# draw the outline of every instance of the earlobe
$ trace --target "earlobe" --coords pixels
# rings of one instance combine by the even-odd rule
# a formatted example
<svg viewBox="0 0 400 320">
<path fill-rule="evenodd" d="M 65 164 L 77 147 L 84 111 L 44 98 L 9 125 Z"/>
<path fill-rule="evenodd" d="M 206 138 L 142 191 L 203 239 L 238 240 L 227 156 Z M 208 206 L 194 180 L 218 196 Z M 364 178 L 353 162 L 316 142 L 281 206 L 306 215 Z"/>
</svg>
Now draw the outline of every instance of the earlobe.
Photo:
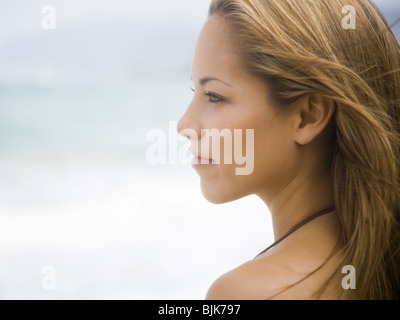
<svg viewBox="0 0 400 320">
<path fill-rule="evenodd" d="M 306 145 L 310 143 L 320 135 L 328 125 L 331 120 L 336 108 L 334 101 L 327 97 L 316 94 L 305 96 L 299 103 L 298 108 L 298 127 L 296 128 L 295 137 L 296 142 L 301 145 Z"/>
</svg>

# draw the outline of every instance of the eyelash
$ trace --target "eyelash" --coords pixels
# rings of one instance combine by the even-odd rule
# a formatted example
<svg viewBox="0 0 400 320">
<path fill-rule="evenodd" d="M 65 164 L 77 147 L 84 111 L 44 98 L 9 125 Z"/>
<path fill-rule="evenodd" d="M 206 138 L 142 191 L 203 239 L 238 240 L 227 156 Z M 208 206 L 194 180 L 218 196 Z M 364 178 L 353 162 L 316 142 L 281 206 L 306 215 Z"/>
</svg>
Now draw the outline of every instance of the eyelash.
<svg viewBox="0 0 400 320">
<path fill-rule="evenodd" d="M 219 103 L 224 101 L 224 99 L 217 95 L 211 92 L 206 92 L 205 95 L 209 97 L 209 102 L 214 104 Z M 196 91 L 192 88 L 190 89 L 194 92 Z"/>
</svg>

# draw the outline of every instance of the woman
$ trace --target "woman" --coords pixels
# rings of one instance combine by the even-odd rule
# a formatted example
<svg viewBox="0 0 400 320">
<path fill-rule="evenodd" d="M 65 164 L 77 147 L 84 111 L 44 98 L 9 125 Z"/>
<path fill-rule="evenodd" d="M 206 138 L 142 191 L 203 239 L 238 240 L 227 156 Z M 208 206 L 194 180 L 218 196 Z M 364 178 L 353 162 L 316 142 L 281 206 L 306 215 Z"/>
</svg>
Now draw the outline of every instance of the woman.
<svg viewBox="0 0 400 320">
<path fill-rule="evenodd" d="M 252 260 L 225 274 L 212 285 L 207 295 L 207 299 L 400 299 L 400 187 L 400 46 L 387 23 L 374 4 L 368 0 L 212 0 L 208 19 L 200 33 L 192 65 L 192 79 L 194 83 L 194 98 L 178 125 L 178 131 L 191 140 L 195 168 L 200 176 L 203 195 L 212 203 L 224 203 L 252 194 L 258 195 L 271 211 L 276 242 Z M 214 156 L 216 144 L 205 143 L 211 136 L 201 135 L 203 129 L 234 130 L 254 130 L 254 168 L 249 175 L 236 175 L 237 163 L 216 162 Z M 220 143 L 217 150 L 222 154 L 233 151 Z M 187 128 L 196 134 L 187 134 Z"/>
</svg>

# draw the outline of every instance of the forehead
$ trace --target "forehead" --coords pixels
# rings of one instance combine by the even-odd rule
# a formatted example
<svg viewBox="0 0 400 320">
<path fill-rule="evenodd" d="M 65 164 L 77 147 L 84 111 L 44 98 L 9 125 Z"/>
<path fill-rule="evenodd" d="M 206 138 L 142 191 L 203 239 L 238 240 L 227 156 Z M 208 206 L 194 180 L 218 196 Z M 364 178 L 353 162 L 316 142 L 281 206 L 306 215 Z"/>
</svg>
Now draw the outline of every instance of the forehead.
<svg viewBox="0 0 400 320">
<path fill-rule="evenodd" d="M 209 17 L 205 23 L 199 35 L 198 44 L 202 44 L 203 41 L 211 41 L 213 45 L 232 46 L 234 39 L 232 39 L 232 33 L 229 24 L 225 19 L 218 15 L 214 15 Z"/>
<path fill-rule="evenodd" d="M 238 72 L 242 71 L 239 62 L 239 58 L 231 30 L 228 23 L 224 19 L 217 15 L 213 15 L 207 20 L 201 31 L 197 41 L 192 67 L 192 73 L 193 79 L 208 76 L 215 75 L 231 77 L 235 71 Z"/>
</svg>

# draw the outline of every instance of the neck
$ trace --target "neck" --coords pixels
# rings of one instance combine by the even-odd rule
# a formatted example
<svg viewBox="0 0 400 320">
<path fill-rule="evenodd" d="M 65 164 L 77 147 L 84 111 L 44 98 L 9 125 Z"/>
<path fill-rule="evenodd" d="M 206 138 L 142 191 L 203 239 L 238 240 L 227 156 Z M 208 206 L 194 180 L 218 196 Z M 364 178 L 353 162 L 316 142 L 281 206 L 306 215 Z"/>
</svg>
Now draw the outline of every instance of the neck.
<svg viewBox="0 0 400 320">
<path fill-rule="evenodd" d="M 259 195 L 263 201 L 267 204 L 272 216 L 275 241 L 283 236 L 293 228 L 307 219 L 319 212 L 334 206 L 330 190 L 330 182 L 329 173 L 318 171 L 305 173 L 304 171 L 297 175 L 272 196 L 270 195 Z"/>
</svg>

